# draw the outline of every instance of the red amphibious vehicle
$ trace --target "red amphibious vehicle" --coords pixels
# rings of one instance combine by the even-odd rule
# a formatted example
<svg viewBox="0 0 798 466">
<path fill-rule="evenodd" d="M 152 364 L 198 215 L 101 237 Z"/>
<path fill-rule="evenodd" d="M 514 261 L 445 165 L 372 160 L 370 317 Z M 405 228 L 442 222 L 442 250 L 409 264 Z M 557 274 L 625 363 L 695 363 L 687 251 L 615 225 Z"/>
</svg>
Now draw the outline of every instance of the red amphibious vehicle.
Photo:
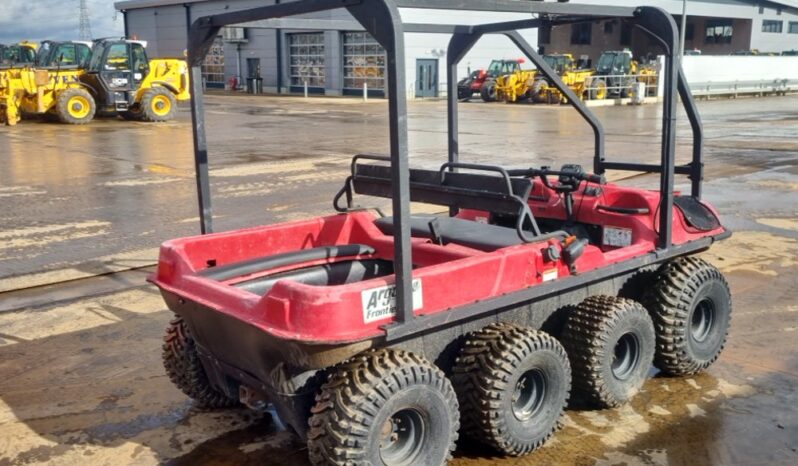
<svg viewBox="0 0 798 466">
<path fill-rule="evenodd" d="M 161 248 L 158 272 L 151 278 L 176 316 L 165 333 L 164 364 L 172 382 L 202 405 L 219 408 L 242 403 L 259 410 L 273 404 L 282 421 L 308 442 L 309 459 L 315 464 L 439 465 L 449 460 L 459 438 L 467 438 L 505 455 L 523 455 L 540 446 L 558 429 L 565 407 L 612 407 L 627 402 L 642 386 L 653 364 L 666 375 L 693 374 L 710 366 L 722 352 L 732 314 L 729 287 L 717 268 L 694 256 L 729 235 L 712 207 L 700 199 L 703 172 L 701 124 L 677 57 L 678 36 L 672 17 L 661 9 L 608 7 L 564 3 L 503 1 L 503 10 L 538 14 L 532 19 L 472 26 L 403 24 L 396 5 L 462 9 L 463 1 L 302 0 L 201 18 L 191 26 L 189 45 L 194 100 L 192 106 L 202 235 L 166 241 Z M 212 234 L 200 67 L 204 56 L 222 26 L 326 10 L 344 7 L 386 50 L 391 155 L 355 155 L 350 174 L 333 201 L 337 214 L 319 218 Z M 483 34 L 505 33 L 564 94 L 595 132 L 592 174 L 577 165 L 512 169 L 458 161 L 456 64 Z M 650 35 L 665 57 L 662 135 L 659 164 L 606 161 L 603 126 L 515 30 L 572 23 L 577 17 L 589 21 L 619 18 Z M 452 34 L 447 55 L 449 150 L 447 161 L 437 170 L 408 168 L 403 35 L 407 32 Z M 677 93 L 692 128 L 692 161 L 676 166 L 674 152 Z M 604 181 L 607 169 L 660 174 L 657 191 L 625 187 Z M 391 198 L 393 217 L 354 204 L 370 197 Z M 410 216 L 410 201 L 438 205 L 450 215 Z M 689 175 L 690 193 L 674 191 L 674 175 Z M 493 10 L 497 2 L 475 0 L 466 9 Z M 300 27 L 301 19 L 274 27 Z"/>
</svg>

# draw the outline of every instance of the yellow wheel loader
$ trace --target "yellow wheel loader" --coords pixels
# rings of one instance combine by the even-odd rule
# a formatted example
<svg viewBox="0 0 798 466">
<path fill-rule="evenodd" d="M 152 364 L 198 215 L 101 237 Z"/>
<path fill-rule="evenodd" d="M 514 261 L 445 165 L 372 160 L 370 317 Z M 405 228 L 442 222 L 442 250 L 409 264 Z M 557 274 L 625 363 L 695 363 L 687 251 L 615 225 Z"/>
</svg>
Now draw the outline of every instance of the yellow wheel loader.
<svg viewBox="0 0 798 466">
<path fill-rule="evenodd" d="M 17 44 L 9 45 L 4 45 L 0 44 L 0 69 L 12 68 L 13 67 L 33 64 L 36 60 L 37 48 L 37 44 L 28 41 L 24 41 Z"/>
<path fill-rule="evenodd" d="M 592 69 L 579 67 L 572 54 L 552 54 L 544 56 L 544 60 L 559 74 L 563 82 L 578 96 L 584 100 L 589 97 L 588 88 L 591 78 L 595 73 Z M 540 103 L 566 103 L 567 99 L 549 80 L 541 78 L 534 81 L 530 89 L 530 97 L 533 102 Z"/>
<path fill-rule="evenodd" d="M 506 102 L 512 103 L 524 100 L 531 100 L 537 103 L 547 102 L 551 103 L 560 102 L 564 103 L 567 99 L 546 79 L 539 76 L 536 70 L 521 70 L 509 75 L 502 76 L 497 81 L 497 95 Z M 543 57 L 547 64 L 559 74 L 564 83 L 568 86 L 578 95 L 587 98 L 586 91 L 588 79 L 595 73 L 590 69 L 580 69 L 571 54 L 550 54 Z"/>
<path fill-rule="evenodd" d="M 138 119 L 146 121 L 167 121 L 174 118 L 178 101 L 189 100 L 189 73 L 186 61 L 177 59 L 147 59 L 144 43 L 139 41 L 105 39 L 94 42 L 88 66 L 77 63 L 62 66 L 65 55 L 54 52 L 50 54 L 55 65 L 39 68 L 29 67 L 0 70 L 0 119 L 11 125 L 17 124 L 23 114 L 41 114 L 53 116 L 63 123 L 82 124 L 90 122 L 97 112 L 117 114 L 129 119 Z"/>
</svg>

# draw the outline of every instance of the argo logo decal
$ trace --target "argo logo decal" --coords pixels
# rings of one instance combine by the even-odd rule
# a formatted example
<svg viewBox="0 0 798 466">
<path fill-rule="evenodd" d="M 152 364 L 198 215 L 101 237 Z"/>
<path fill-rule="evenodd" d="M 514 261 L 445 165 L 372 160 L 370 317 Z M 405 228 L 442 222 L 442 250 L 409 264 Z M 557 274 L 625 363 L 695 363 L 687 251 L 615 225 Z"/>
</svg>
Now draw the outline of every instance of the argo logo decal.
<svg viewBox="0 0 798 466">
<path fill-rule="evenodd" d="M 365 323 L 370 323 L 396 315 L 396 285 L 389 285 L 381 287 L 361 291 L 363 318 Z M 423 308 L 423 300 L 422 283 L 421 279 L 414 279 L 412 282 L 412 292 L 413 310 L 417 310 Z"/>
</svg>

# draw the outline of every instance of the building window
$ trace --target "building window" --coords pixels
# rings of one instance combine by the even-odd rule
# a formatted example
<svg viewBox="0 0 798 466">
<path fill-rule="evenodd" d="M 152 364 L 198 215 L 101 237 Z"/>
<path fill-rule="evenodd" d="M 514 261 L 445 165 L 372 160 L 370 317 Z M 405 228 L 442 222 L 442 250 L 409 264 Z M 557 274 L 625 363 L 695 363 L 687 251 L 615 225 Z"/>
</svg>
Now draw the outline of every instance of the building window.
<svg viewBox="0 0 798 466">
<path fill-rule="evenodd" d="M 789 22 L 788 31 L 788 33 L 793 34 L 798 34 L 798 22 L 791 22 L 793 21 Z"/>
<path fill-rule="evenodd" d="M 585 22 L 583 23 L 576 23 L 572 25 L 571 40 L 571 44 L 578 45 L 591 45 L 592 25 L 590 22 Z"/>
<path fill-rule="evenodd" d="M 344 89 L 354 90 L 363 89 L 364 84 L 371 90 L 383 91 L 385 86 L 385 69 L 386 57 L 384 48 L 369 34 L 365 32 L 345 32 L 343 36 Z"/>
<path fill-rule="evenodd" d="M 289 74 L 291 86 L 302 87 L 307 83 L 308 87 L 324 88 L 325 84 L 325 59 L 324 32 L 319 33 L 302 33 L 288 34 L 289 54 Z"/>
<path fill-rule="evenodd" d="M 762 32 L 771 33 L 781 33 L 783 26 L 783 21 L 777 20 L 763 20 L 762 25 Z"/>
<path fill-rule="evenodd" d="M 631 46 L 632 38 L 632 32 L 633 26 L 625 21 L 621 23 L 620 40 L 620 45 L 625 46 Z"/>
<path fill-rule="evenodd" d="M 551 44 L 551 37 L 552 27 L 550 23 L 548 23 L 540 26 L 538 34 L 538 40 L 539 44 Z"/>
<path fill-rule="evenodd" d="M 710 44 L 729 44 L 732 42 L 733 26 L 733 20 L 708 20 L 706 23 L 706 30 L 705 43 Z"/>
<path fill-rule="evenodd" d="M 224 51 L 223 41 L 221 36 L 217 36 L 214 41 L 201 66 L 201 73 L 206 86 L 211 87 L 224 87 L 225 83 L 224 66 L 225 68 Z"/>
</svg>

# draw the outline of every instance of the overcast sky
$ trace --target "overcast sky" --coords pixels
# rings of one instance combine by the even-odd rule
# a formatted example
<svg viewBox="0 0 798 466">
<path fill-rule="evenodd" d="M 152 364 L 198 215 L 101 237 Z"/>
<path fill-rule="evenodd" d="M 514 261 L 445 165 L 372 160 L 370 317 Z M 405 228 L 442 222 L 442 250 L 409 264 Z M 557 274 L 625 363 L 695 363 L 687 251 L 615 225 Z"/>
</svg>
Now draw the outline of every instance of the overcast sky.
<svg viewBox="0 0 798 466">
<path fill-rule="evenodd" d="M 0 43 L 8 44 L 24 40 L 40 41 L 45 39 L 66 40 L 79 38 L 79 0 L 0 0 Z M 120 38 L 123 34 L 123 19 L 121 13 L 117 14 L 115 18 L 114 0 L 88 0 L 89 14 L 93 38 L 116 36 Z"/>
</svg>

